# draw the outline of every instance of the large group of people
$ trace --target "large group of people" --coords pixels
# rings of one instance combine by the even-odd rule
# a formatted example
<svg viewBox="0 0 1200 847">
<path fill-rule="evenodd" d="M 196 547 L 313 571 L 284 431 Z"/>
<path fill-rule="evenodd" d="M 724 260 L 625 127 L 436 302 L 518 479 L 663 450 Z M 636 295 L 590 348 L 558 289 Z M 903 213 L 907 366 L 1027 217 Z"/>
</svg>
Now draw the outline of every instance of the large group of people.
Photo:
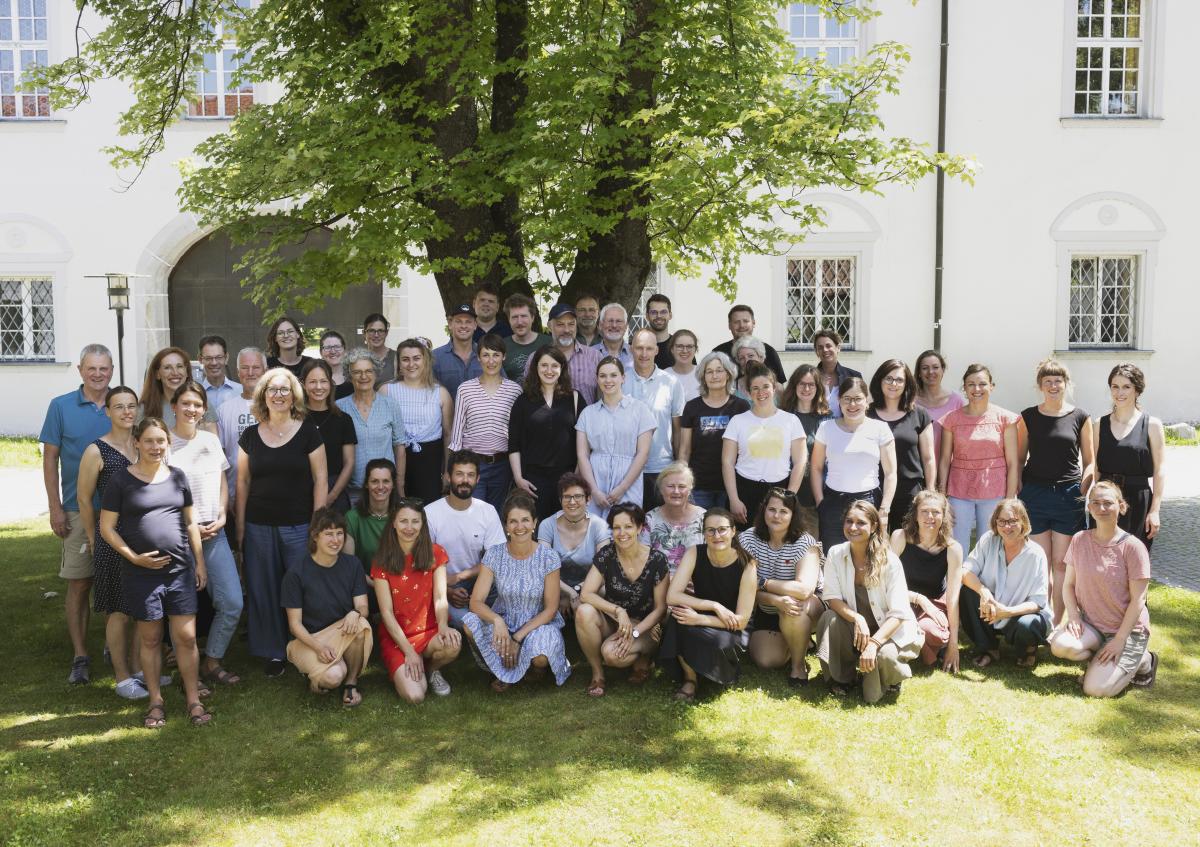
<svg viewBox="0 0 1200 847">
<path fill-rule="evenodd" d="M 1100 698 L 1153 683 L 1159 658 L 1149 648 L 1149 548 L 1160 527 L 1164 448 L 1163 424 L 1141 409 L 1144 374 L 1127 362 L 1109 373 L 1112 411 L 1095 420 L 1070 402 L 1070 374 L 1052 358 L 1037 365 L 1034 381 L 1043 401 L 1016 414 L 994 404 L 992 372 L 982 363 L 966 366 L 960 391 L 946 386 L 948 362 L 937 350 L 882 362 L 869 381 L 839 361 L 841 338 L 828 328 L 814 334 L 815 361 L 786 374 L 777 351 L 754 336 L 754 310 L 739 304 L 729 311 L 730 339 L 701 356 L 695 332 L 670 328 L 671 302 L 658 293 L 646 305 L 647 327 L 630 333 L 626 309 L 588 295 L 550 309 L 544 335 L 535 301 L 484 285 L 446 316 L 450 340 L 436 349 L 422 337 L 387 346 L 387 317 L 368 314 L 360 330 L 366 344 L 351 350 L 337 330 L 324 331 L 311 358 L 299 321 L 282 316 L 266 332 L 265 349 L 245 347 L 233 357 L 218 334 L 201 338 L 195 373 L 187 351 L 171 346 L 152 356 L 141 391 L 111 386 L 112 356 L 101 344 L 83 348 L 78 389 L 52 400 L 41 435 L 51 527 L 62 540 L 72 684 L 89 682 L 88 609 L 106 615 L 105 642 L 120 698 L 149 700 L 144 727 L 164 725 L 164 663 L 177 665 L 188 721 L 202 726 L 213 718 L 203 701 L 213 688 L 242 681 L 224 661 L 244 616 L 248 649 L 271 678 L 296 668 L 315 692 L 337 690 L 346 708 L 361 703 L 360 677 L 377 651 L 399 697 L 410 704 L 451 693 L 442 669 L 466 649 L 497 691 L 550 674 L 559 686 L 572 674 L 564 632 L 572 630 L 590 671 L 586 694 L 604 696 L 610 668 L 627 668 L 629 684 L 643 684 L 658 667 L 676 683 L 675 699 L 692 702 L 700 685 L 731 686 L 743 660 L 785 672 L 789 685 L 808 685 L 810 652 L 834 694 L 857 690 L 871 704 L 900 689 L 915 661 L 957 672 L 962 631 L 980 671 L 997 662 L 1007 641 L 1020 667 L 1033 668 L 1043 646 L 1062 659 L 1087 663 L 1082 690 Z"/>
</svg>

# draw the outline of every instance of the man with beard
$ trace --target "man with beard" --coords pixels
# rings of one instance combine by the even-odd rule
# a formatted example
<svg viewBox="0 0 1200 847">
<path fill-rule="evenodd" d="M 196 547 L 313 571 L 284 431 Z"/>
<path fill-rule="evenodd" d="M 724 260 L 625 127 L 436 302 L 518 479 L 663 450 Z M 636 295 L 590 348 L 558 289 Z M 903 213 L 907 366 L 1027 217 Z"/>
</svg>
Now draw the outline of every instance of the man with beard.
<svg viewBox="0 0 1200 847">
<path fill-rule="evenodd" d="M 504 369 L 506 376 L 515 381 L 522 381 L 528 359 L 540 347 L 551 342 L 547 335 L 534 331 L 537 308 L 533 300 L 521 294 L 513 294 L 506 299 L 504 308 L 513 333 L 505 342 L 506 351 Z"/>
<path fill-rule="evenodd" d="M 647 299 L 645 315 L 650 329 L 654 331 L 656 339 L 658 351 L 655 358 L 655 365 L 662 370 L 670 370 L 675 364 L 670 348 L 671 333 L 668 328 L 672 315 L 671 301 L 667 296 L 656 292 Z"/>
<path fill-rule="evenodd" d="M 575 312 L 577 320 L 577 340 L 586 347 L 591 347 L 600 343 L 602 339 L 598 325 L 599 315 L 599 302 L 595 295 L 585 293 L 578 296 L 575 302 Z"/>
<path fill-rule="evenodd" d="M 577 319 L 574 307 L 567 303 L 560 302 L 550 309 L 548 326 L 554 344 L 567 360 L 568 370 L 572 387 L 579 392 L 587 405 L 595 402 L 597 395 L 596 369 L 602 356 L 599 351 L 585 346 L 576 339 Z M 526 364 L 525 370 L 527 374 L 533 358 L 532 355 Z"/>
<path fill-rule="evenodd" d="M 728 325 L 731 335 L 731 339 L 715 347 L 713 351 L 723 353 L 733 359 L 732 348 L 733 343 L 740 337 L 754 335 L 756 324 L 753 310 L 749 305 L 737 304 L 728 311 Z M 782 385 L 786 382 L 786 376 L 779 355 L 775 348 L 764 342 L 766 351 L 765 364 L 775 373 L 778 383 Z"/>
<path fill-rule="evenodd" d="M 612 356 L 619 359 L 627 372 L 633 368 L 633 359 L 632 352 L 627 342 L 628 314 L 624 307 L 617 303 L 610 303 L 601 308 L 599 321 L 602 337 L 601 342 L 593 347 L 600 352 L 601 357 Z"/>
<path fill-rule="evenodd" d="M 512 329 L 506 321 L 498 316 L 500 303 L 499 290 L 494 284 L 485 282 L 478 285 L 473 299 L 472 304 L 476 317 L 476 328 L 473 335 L 473 341 L 476 342 L 486 334 L 493 333 L 505 338 L 512 336 Z"/>
<path fill-rule="evenodd" d="M 470 595 L 480 570 L 483 554 L 489 547 L 504 543 L 506 538 L 495 508 L 486 502 L 472 497 L 479 476 L 479 458 L 470 451 L 450 452 L 447 463 L 450 482 L 448 495 L 424 507 L 432 541 L 446 549 L 449 561 L 446 567 L 449 602 L 449 619 L 452 625 L 461 630 L 463 618 L 469 610 Z"/>
<path fill-rule="evenodd" d="M 455 397 L 459 386 L 467 380 L 482 375 L 482 368 L 474 348 L 474 335 L 476 328 L 476 313 L 470 304 L 457 305 L 447 316 L 450 336 L 448 343 L 432 350 L 434 379 L 447 390 L 451 398 Z"/>
</svg>

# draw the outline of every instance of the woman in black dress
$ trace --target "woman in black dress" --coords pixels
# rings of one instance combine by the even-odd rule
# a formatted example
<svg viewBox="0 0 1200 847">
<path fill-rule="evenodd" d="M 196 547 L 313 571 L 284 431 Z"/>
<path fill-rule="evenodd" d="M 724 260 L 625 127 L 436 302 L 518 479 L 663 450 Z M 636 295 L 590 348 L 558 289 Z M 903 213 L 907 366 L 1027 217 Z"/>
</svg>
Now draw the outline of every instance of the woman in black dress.
<svg viewBox="0 0 1200 847">
<path fill-rule="evenodd" d="M 1148 415 L 1140 408 L 1140 397 L 1146 388 L 1143 372 L 1133 363 L 1120 363 L 1111 370 L 1108 381 L 1113 404 L 1111 412 L 1099 419 L 1096 458 L 1096 478 L 1113 481 L 1120 487 L 1129 509 L 1119 517 L 1119 526 L 1142 541 L 1148 551 L 1160 529 L 1160 508 L 1163 496 L 1165 447 L 1165 434 L 1161 420 Z"/>
<path fill-rule="evenodd" d="M 168 618 L 172 640 L 185 691 L 188 717 L 192 725 L 206 725 L 212 718 L 200 701 L 198 681 L 199 659 L 196 641 L 197 590 L 206 585 L 206 571 L 199 528 L 193 512 L 191 491 L 184 471 L 166 464 L 171 434 L 161 418 L 147 417 L 133 429 L 139 460 L 116 473 L 105 489 L 99 527 L 104 540 L 122 556 L 122 594 L 135 621 L 150 704 L 142 723 L 148 729 L 162 728 L 166 719 L 159 677 L 162 660 L 163 618 Z"/>
<path fill-rule="evenodd" d="M 559 511 L 557 483 L 563 474 L 574 470 L 577 464 L 575 424 L 584 405 L 582 398 L 573 388 L 564 355 L 552 345 L 545 345 L 534 353 L 525 377 L 522 394 L 514 402 L 509 419 L 509 458 L 515 486 L 537 500 L 537 520 L 542 521 Z"/>
<path fill-rule="evenodd" d="M 682 559 L 670 584 L 667 599 L 671 613 L 665 625 L 660 656 L 665 671 L 680 683 L 674 699 L 684 702 L 694 702 L 700 675 L 720 685 L 731 685 L 738 679 L 739 661 L 749 642 L 748 629 L 757 591 L 757 566 L 736 541 L 733 515 L 726 509 L 714 508 L 707 512 L 704 521 L 705 543 L 689 550 Z"/>
<path fill-rule="evenodd" d="M 314 360 L 305 364 L 300 378 L 303 386 L 308 417 L 319 429 L 325 446 L 329 487 L 327 503 L 344 515 L 350 510 L 350 500 L 347 490 L 355 465 L 355 456 L 357 436 L 353 421 L 334 401 L 332 394 L 334 389 L 333 372 L 329 363 L 324 360 Z"/>
</svg>

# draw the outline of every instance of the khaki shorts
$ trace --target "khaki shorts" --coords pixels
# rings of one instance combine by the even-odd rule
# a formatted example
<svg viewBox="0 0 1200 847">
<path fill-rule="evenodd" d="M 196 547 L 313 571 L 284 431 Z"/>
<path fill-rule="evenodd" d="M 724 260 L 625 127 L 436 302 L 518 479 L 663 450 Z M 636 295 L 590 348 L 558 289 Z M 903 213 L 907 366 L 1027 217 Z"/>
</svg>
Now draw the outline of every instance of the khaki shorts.
<svg viewBox="0 0 1200 847">
<path fill-rule="evenodd" d="M 93 556 L 88 547 L 88 541 L 79 512 L 66 512 L 68 527 L 67 537 L 63 540 L 62 557 L 59 577 L 67 580 L 90 579 L 94 576 Z"/>
</svg>

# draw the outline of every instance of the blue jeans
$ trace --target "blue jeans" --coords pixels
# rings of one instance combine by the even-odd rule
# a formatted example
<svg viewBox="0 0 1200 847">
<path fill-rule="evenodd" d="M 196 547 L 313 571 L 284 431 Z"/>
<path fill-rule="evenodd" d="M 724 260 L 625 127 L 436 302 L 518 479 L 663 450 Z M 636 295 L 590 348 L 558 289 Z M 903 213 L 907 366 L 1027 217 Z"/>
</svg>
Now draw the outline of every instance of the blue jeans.
<svg viewBox="0 0 1200 847">
<path fill-rule="evenodd" d="M 728 508 L 728 499 L 727 495 L 724 491 L 712 490 L 705 490 L 693 489 L 691 496 L 693 504 L 706 510 L 713 507 Z"/>
<path fill-rule="evenodd" d="M 996 507 L 1002 498 L 996 498 L 973 500 L 948 497 L 953 517 L 953 537 L 962 547 L 964 558 L 972 551 L 971 541 L 973 529 L 976 539 L 989 530 L 991 517 Z"/>
<path fill-rule="evenodd" d="M 511 467 L 506 456 L 503 460 L 489 463 L 481 463 L 479 467 L 479 477 L 475 490 L 474 496 L 492 505 L 499 513 L 507 496 L 512 483 L 512 476 Z"/>
<path fill-rule="evenodd" d="M 216 611 L 206 642 L 205 655 L 215 659 L 223 658 L 236 630 L 243 608 L 243 597 L 238 570 L 223 528 L 217 535 L 203 543 L 203 551 L 208 577 L 208 589 Z"/>
<path fill-rule="evenodd" d="M 308 556 L 308 524 L 289 526 L 271 526 L 246 523 L 244 538 L 244 568 L 246 583 L 246 603 L 248 623 L 248 641 L 251 654 L 262 658 L 281 661 L 286 659 L 286 646 L 290 636 L 284 611 L 281 605 L 281 582 L 286 571 Z"/>
</svg>

